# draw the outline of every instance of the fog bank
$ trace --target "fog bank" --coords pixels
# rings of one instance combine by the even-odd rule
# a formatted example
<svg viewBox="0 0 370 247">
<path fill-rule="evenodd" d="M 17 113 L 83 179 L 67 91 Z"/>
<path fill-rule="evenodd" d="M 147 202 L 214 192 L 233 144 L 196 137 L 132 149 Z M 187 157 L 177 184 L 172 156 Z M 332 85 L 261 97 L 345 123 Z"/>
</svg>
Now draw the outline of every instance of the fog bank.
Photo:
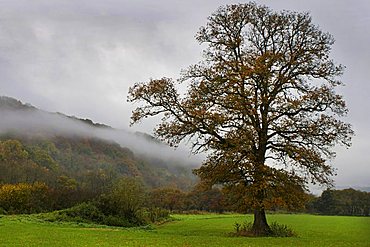
<svg viewBox="0 0 370 247">
<path fill-rule="evenodd" d="M 134 133 L 124 130 L 113 129 L 108 126 L 102 126 L 98 127 L 93 125 L 93 123 L 89 124 L 89 120 L 81 120 L 73 117 L 69 117 L 62 114 L 45 112 L 40 110 L 30 108 L 25 110 L 18 110 L 0 109 L 0 134 L 13 133 L 30 136 L 52 137 L 55 136 L 68 136 L 72 137 L 76 136 L 85 137 L 97 138 L 118 143 L 121 147 L 126 147 L 133 151 L 135 154 L 144 155 L 158 159 L 175 163 L 180 163 L 189 166 L 199 166 L 202 160 L 200 156 L 191 155 L 189 150 L 182 147 L 174 149 L 160 142 L 155 139 L 151 139 L 149 135 Z"/>
</svg>

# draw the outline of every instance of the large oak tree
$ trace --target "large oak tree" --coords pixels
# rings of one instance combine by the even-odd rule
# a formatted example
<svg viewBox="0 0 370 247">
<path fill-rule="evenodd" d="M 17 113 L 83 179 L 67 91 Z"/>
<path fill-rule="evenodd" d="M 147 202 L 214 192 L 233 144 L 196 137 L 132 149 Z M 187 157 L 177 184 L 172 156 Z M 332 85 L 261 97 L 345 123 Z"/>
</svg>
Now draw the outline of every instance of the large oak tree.
<svg viewBox="0 0 370 247">
<path fill-rule="evenodd" d="M 193 152 L 206 152 L 209 156 L 196 172 L 203 180 L 213 184 L 221 184 L 242 188 L 253 199 L 254 219 L 253 230 L 256 235 L 267 235 L 270 231 L 264 211 L 273 198 L 289 199 L 291 189 L 305 189 L 308 182 L 331 185 L 334 169 L 327 161 L 335 156 L 333 148 L 336 143 L 349 146 L 352 133 L 351 126 L 339 120 L 348 112 L 343 97 L 335 92 L 335 88 L 343 84 L 337 79 L 342 74 L 343 66 L 335 64 L 329 55 L 334 39 L 330 34 L 322 31 L 312 23 L 310 14 L 287 11 L 278 12 L 253 3 L 223 6 L 208 18 L 208 23 L 195 35 L 198 41 L 208 47 L 204 50 L 204 59 L 199 63 L 188 68 L 180 79 L 175 81 L 169 78 L 153 79 L 146 83 L 138 83 L 130 88 L 128 98 L 129 102 L 142 102 L 132 113 L 132 124 L 136 123 L 149 116 L 160 115 L 164 118 L 154 131 L 158 137 L 173 145 L 179 144 L 183 139 L 191 140 Z M 177 83 L 184 83 L 188 85 L 187 95 L 180 95 L 177 88 Z"/>
</svg>

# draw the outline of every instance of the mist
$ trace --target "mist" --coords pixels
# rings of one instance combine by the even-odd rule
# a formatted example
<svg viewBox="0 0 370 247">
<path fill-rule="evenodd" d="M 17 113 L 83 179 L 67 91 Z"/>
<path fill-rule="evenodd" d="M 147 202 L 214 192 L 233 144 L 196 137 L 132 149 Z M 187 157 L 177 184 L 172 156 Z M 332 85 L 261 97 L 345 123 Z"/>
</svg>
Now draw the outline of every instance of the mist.
<svg viewBox="0 0 370 247">
<path fill-rule="evenodd" d="M 99 124 L 90 124 L 83 120 L 57 113 L 51 113 L 32 108 L 34 109 L 18 110 L 0 109 L 0 135 L 11 133 L 34 137 L 51 137 L 55 136 L 82 137 L 97 138 L 118 143 L 122 147 L 127 147 L 136 154 L 165 161 L 168 163 L 181 164 L 188 166 L 195 167 L 199 166 L 202 161 L 201 155 L 196 156 L 191 154 L 184 146 L 174 149 L 165 144 L 154 139 L 151 140 L 149 135 L 146 137 L 144 133 L 134 133 L 127 130 L 119 130 Z"/>
</svg>

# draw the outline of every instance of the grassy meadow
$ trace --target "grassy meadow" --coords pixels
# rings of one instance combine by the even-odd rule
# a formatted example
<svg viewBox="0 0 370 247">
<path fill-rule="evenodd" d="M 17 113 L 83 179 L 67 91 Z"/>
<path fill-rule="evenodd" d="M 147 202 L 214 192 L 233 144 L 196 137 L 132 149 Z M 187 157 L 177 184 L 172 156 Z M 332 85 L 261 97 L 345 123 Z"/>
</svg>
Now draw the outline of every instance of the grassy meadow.
<svg viewBox="0 0 370 247">
<path fill-rule="evenodd" d="M 133 228 L 129 229 L 72 223 L 52 223 L 39 220 L 35 215 L 5 216 L 0 216 L 0 246 L 121 246 L 223 246 L 340 246 L 370 246 L 370 217 L 319 216 L 278 214 L 268 215 L 268 222 L 276 221 L 289 226 L 295 230 L 298 236 L 287 238 L 257 238 L 231 237 L 229 233 L 233 231 L 235 222 L 241 223 L 247 220 L 252 221 L 252 215 L 226 215 L 207 214 L 205 215 L 173 215 L 174 221 L 151 227 Z"/>
</svg>

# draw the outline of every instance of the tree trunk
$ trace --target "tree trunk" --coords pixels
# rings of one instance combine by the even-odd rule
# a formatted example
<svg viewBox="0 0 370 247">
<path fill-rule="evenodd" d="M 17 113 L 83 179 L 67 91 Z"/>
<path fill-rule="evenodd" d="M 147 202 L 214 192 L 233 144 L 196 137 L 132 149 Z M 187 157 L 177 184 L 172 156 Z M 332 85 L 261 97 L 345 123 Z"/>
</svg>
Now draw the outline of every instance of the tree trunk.
<svg viewBox="0 0 370 247">
<path fill-rule="evenodd" d="M 270 234 L 271 232 L 271 230 L 267 222 L 265 211 L 263 208 L 259 208 L 254 210 L 254 220 L 252 228 L 254 235 L 259 236 L 266 236 Z"/>
</svg>

